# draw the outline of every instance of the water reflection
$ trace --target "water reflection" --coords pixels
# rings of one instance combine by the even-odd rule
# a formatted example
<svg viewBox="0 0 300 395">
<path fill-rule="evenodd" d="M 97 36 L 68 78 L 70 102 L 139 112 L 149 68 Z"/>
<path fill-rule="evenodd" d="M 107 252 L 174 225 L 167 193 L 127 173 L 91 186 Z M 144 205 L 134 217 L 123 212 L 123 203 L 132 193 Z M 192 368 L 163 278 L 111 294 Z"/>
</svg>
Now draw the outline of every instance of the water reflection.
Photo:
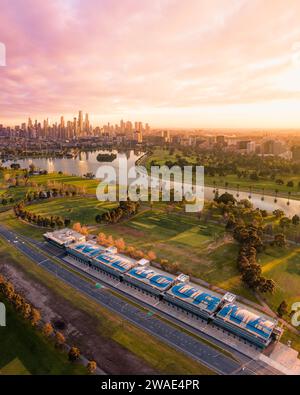
<svg viewBox="0 0 300 395">
<path fill-rule="evenodd" d="M 60 171 L 66 174 L 73 175 L 82 176 L 89 172 L 95 174 L 101 164 L 108 164 L 114 166 L 117 171 L 119 159 L 124 158 L 128 159 L 128 167 L 134 166 L 135 162 L 144 154 L 141 152 L 135 152 L 132 150 L 125 152 L 119 152 L 115 150 L 111 151 L 98 150 L 96 151 L 79 153 L 75 158 L 29 158 L 16 161 L 15 163 L 19 163 L 22 168 L 28 168 L 30 164 L 34 164 L 39 169 L 46 170 L 50 173 Z M 104 154 L 108 154 L 113 153 L 117 155 L 117 158 L 113 161 L 108 163 L 106 162 L 100 162 L 96 160 L 99 153 Z M 8 166 L 13 162 L 9 161 L 3 165 Z"/>
<path fill-rule="evenodd" d="M 41 158 L 27 159 L 16 161 L 23 168 L 27 168 L 33 163 L 37 168 L 46 170 L 50 173 L 60 171 L 66 174 L 81 176 L 88 173 L 96 174 L 100 164 L 109 164 L 114 166 L 117 172 L 118 168 L 119 159 L 124 158 L 128 159 L 128 169 L 133 166 L 138 159 L 144 154 L 133 150 L 124 152 L 113 150 L 114 151 L 98 150 L 96 151 L 81 153 L 75 158 Z M 250 195 L 250 200 L 255 208 L 259 208 L 270 212 L 279 209 L 283 210 L 288 216 L 292 216 L 296 214 L 300 215 L 300 200 L 296 200 L 284 198 L 280 198 L 276 192 L 274 196 L 269 196 L 263 190 L 262 194 L 253 193 L 252 190 L 244 193 L 238 186 L 236 191 L 231 191 L 227 188 L 218 188 L 219 195 L 226 192 L 232 193 L 238 200 L 245 199 L 249 199 Z M 105 154 L 115 153 L 117 157 L 114 161 L 107 163 L 97 161 L 98 153 Z M 215 195 L 216 187 L 205 187 L 205 200 L 213 200 Z M 9 167 L 12 162 L 8 161 L 4 165 Z"/>
</svg>

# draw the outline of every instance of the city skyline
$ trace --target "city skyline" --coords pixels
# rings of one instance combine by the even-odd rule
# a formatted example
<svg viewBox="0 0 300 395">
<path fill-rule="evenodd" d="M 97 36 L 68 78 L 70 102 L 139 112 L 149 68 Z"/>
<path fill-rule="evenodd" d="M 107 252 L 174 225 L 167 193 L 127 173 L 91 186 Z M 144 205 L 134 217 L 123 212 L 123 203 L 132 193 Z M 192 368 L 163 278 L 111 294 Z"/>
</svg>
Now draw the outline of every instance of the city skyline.
<svg viewBox="0 0 300 395">
<path fill-rule="evenodd" d="M 148 123 L 144 123 L 139 121 L 130 121 L 121 119 L 118 123 L 114 124 L 109 122 L 107 124 L 97 125 L 91 125 L 89 113 L 79 110 L 77 116 L 71 116 L 69 119 L 62 115 L 56 120 L 52 122 L 48 117 L 40 120 L 29 117 L 27 121 L 23 120 L 20 124 L 11 126 L 0 124 L 0 135 L 13 136 L 11 135 L 35 139 L 47 139 L 74 140 L 82 138 L 98 137 L 102 135 L 114 135 L 123 136 L 130 140 L 135 140 L 139 143 L 141 143 L 143 139 L 143 133 L 149 133 L 151 129 Z"/>
<path fill-rule="evenodd" d="M 202 2 L 191 0 L 187 4 L 174 0 L 157 0 L 147 3 L 134 0 L 115 1 L 109 0 L 82 2 L 75 0 L 41 3 L 34 0 L 10 2 L 3 0 L 0 18 L 0 41 L 6 45 L 7 66 L 0 68 L 1 91 L 0 100 L 0 123 L 18 124 L 26 114 L 44 118 L 47 113 L 52 119 L 62 112 L 66 118 L 71 117 L 74 108 L 86 107 L 94 115 L 90 122 L 97 123 L 118 122 L 120 118 L 144 120 L 154 127 L 187 128 L 300 128 L 298 112 L 300 93 L 300 29 L 297 17 L 300 5 L 296 0 L 264 2 L 242 0 Z"/>
</svg>

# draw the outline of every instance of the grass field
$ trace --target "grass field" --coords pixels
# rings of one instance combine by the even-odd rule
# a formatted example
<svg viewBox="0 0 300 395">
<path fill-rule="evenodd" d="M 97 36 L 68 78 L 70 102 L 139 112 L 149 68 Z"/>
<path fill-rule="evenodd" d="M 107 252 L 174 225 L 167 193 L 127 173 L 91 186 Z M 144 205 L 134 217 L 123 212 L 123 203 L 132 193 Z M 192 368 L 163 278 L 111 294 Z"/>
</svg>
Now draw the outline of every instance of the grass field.
<svg viewBox="0 0 300 395">
<path fill-rule="evenodd" d="M 153 250 L 159 259 L 168 259 L 170 263 L 177 262 L 181 271 L 202 279 L 214 285 L 238 294 L 256 302 L 255 296 L 241 283 L 240 274 L 237 269 L 236 262 L 238 251 L 238 246 L 230 240 L 226 239 L 223 226 L 211 222 L 205 223 L 194 216 L 190 216 L 176 211 L 168 213 L 159 205 L 151 210 L 146 208 L 133 218 L 114 225 L 96 225 L 95 220 L 95 214 L 108 208 L 107 204 L 99 203 L 95 198 L 77 198 L 57 199 L 28 206 L 29 210 L 42 215 L 60 215 L 85 224 L 91 224 L 95 226 L 93 233 L 103 232 L 116 238 L 123 237 L 127 245 L 132 245 L 144 251 Z M 272 278 L 277 284 L 276 292 L 272 295 L 267 295 L 267 301 L 275 312 L 280 303 L 284 299 L 290 304 L 300 299 L 300 265 L 299 250 L 289 247 L 288 249 L 278 250 L 268 247 L 264 253 L 258 256 L 263 266 L 263 273 L 268 278 Z M 21 233 L 38 239 L 42 238 L 43 230 L 19 221 L 10 213 L 1 213 L 0 219 L 13 229 Z"/>
<path fill-rule="evenodd" d="M 122 318 L 110 312 L 86 296 L 81 294 L 44 270 L 25 257 L 11 246 L 0 239 L 0 260 L 8 259 L 15 265 L 20 268 L 35 281 L 37 281 L 49 288 L 60 297 L 63 297 L 73 305 L 75 310 L 81 310 L 87 313 L 96 320 L 95 331 L 98 331 L 101 335 L 113 340 L 132 352 L 158 371 L 162 373 L 177 374 L 213 374 L 212 371 L 156 339 L 152 336 L 145 333 L 133 325 L 124 321 Z M 135 339 L 139 339 L 138 343 Z M 12 358 L 6 364 L 10 362 Z"/>
<path fill-rule="evenodd" d="M 276 249 L 273 247 L 268 247 L 264 253 L 259 255 L 260 261 L 263 267 L 263 275 L 274 280 L 277 286 L 274 294 L 266 296 L 268 304 L 275 310 L 277 309 L 280 303 L 284 300 L 290 305 L 300 301 L 300 247 L 291 247 L 280 249 Z"/>
<path fill-rule="evenodd" d="M 38 175 L 30 177 L 30 180 L 42 185 L 47 183 L 48 181 L 64 183 L 64 184 L 68 184 L 80 187 L 84 187 L 87 193 L 94 194 L 99 183 L 99 180 L 93 180 L 87 179 L 77 176 L 73 176 L 62 174 L 54 173 L 50 173 L 46 175 Z"/>
<path fill-rule="evenodd" d="M 80 222 L 81 224 L 96 225 L 95 219 L 96 215 L 101 214 L 110 209 L 116 207 L 116 203 L 104 202 L 100 202 L 95 198 L 70 197 L 60 198 L 53 199 L 35 204 L 27 206 L 27 210 L 38 215 L 49 217 L 52 216 L 61 216 L 64 218 L 69 218 L 73 222 Z"/>
<path fill-rule="evenodd" d="M 250 180 L 249 178 L 238 178 L 238 176 L 234 174 L 228 174 L 225 176 L 219 176 L 217 175 L 213 177 L 205 174 L 205 185 L 210 186 L 224 187 L 226 182 L 228 184 L 227 188 L 235 190 L 237 189 L 237 184 L 239 184 L 240 191 L 241 190 L 249 191 L 250 186 L 256 190 L 261 191 L 265 188 L 265 193 L 273 195 L 277 189 L 279 191 L 279 195 L 287 196 L 290 191 L 292 198 L 299 199 L 300 197 L 300 189 L 299 185 L 300 180 L 300 176 L 298 176 L 287 174 L 278 174 L 276 179 L 282 179 L 284 183 L 283 185 L 276 184 L 275 180 L 273 181 L 268 178 L 261 178 L 257 181 Z M 187 160 L 190 164 L 204 165 L 197 162 L 197 157 L 192 154 L 188 156 L 182 154 L 181 150 L 175 150 L 170 156 L 170 150 L 158 148 L 153 151 L 152 155 L 147 157 L 146 165 L 149 170 L 152 161 L 155 161 L 156 165 L 164 165 L 167 160 L 173 162 L 177 161 L 176 155 L 179 155 Z M 294 187 L 289 187 L 286 185 L 289 180 L 294 182 Z M 253 170 L 248 169 L 250 173 Z"/>
<path fill-rule="evenodd" d="M 86 368 L 81 365 L 70 364 L 67 358 L 67 354 L 55 349 L 53 344 L 46 339 L 19 316 L 8 303 L 6 303 L 7 317 L 7 327 L 0 327 L 0 374 L 24 375 L 27 374 L 37 375 L 42 374 L 87 374 Z M 1 256 L 3 253 L 3 244 L 0 244 L 1 252 Z"/>
<path fill-rule="evenodd" d="M 150 209 L 139 214 L 132 219 L 115 225 L 101 225 L 97 227 L 97 232 L 101 231 L 116 238 L 122 237 L 128 245 L 137 247 L 144 251 L 153 250 L 159 259 L 167 259 L 172 263 L 177 262 L 181 271 L 202 279 L 214 285 L 219 286 L 241 295 L 253 301 L 257 301 L 253 294 L 241 284 L 240 277 L 236 264 L 238 246 L 225 236 L 224 227 L 214 223 L 205 223 L 194 216 L 185 215 L 176 212 L 168 213 L 161 209 Z"/>
<path fill-rule="evenodd" d="M 45 233 L 45 229 L 36 227 L 25 222 L 17 219 L 13 213 L 11 209 L 10 211 L 0 213 L 0 222 L 4 223 L 7 227 L 25 236 L 33 238 L 38 240 L 42 240 L 43 238 L 43 233 Z"/>
<path fill-rule="evenodd" d="M 205 184 L 211 186 L 215 185 L 219 187 L 224 187 L 226 182 L 228 184 L 228 188 L 231 189 L 236 190 L 239 183 L 240 190 L 244 190 L 249 191 L 250 187 L 252 187 L 252 191 L 257 190 L 263 191 L 264 188 L 266 194 L 274 195 L 276 190 L 280 191 L 278 195 L 283 195 L 287 196 L 290 191 L 291 195 L 291 198 L 300 198 L 300 188 L 298 185 L 300 178 L 299 176 L 287 175 L 278 175 L 277 179 L 278 178 L 284 180 L 284 185 L 280 185 L 276 184 L 276 182 L 266 178 L 263 178 L 256 181 L 240 178 L 233 174 L 229 174 L 224 177 L 217 176 L 213 177 L 205 175 Z M 294 187 L 287 187 L 287 181 L 294 181 Z"/>
<path fill-rule="evenodd" d="M 145 251 L 154 250 L 159 259 L 167 259 L 171 262 L 177 262 L 183 272 L 187 272 L 212 284 L 242 295 L 254 301 L 254 296 L 241 284 L 240 275 L 236 268 L 237 246 L 225 239 L 223 226 L 210 222 L 205 223 L 193 216 L 186 215 L 178 211 L 167 213 L 163 204 L 156 204 L 151 211 L 148 207 L 132 219 L 113 225 L 96 225 L 95 216 L 114 205 L 106 203 L 100 203 L 94 198 L 71 197 L 67 198 L 60 198 L 29 205 L 27 209 L 37 214 L 48 216 L 59 215 L 74 221 L 95 226 L 95 233 L 102 231 L 117 238 L 123 237 L 127 244 L 137 247 Z M 299 297 L 299 259 L 293 248 L 286 251 L 277 251 L 268 247 L 265 253 L 259 256 L 264 267 L 264 276 L 274 279 L 278 286 L 274 295 L 267 296 L 268 302 L 275 311 L 284 298 L 290 303 Z M 30 177 L 39 184 L 45 184 L 48 180 L 84 186 L 92 193 L 97 185 L 97 181 L 53 173 L 47 175 Z M 0 213 L 0 220 L 15 230 L 28 236 L 41 239 L 43 230 L 16 220 L 11 213 Z M 169 154 L 168 150 L 159 150 L 154 152 L 157 160 L 164 161 Z M 25 192 L 13 187 L 8 193 L 20 194 Z M 286 231 L 297 233 L 299 227 L 293 225 Z M 174 160 L 179 152 L 174 152 Z M 230 181 L 230 175 L 224 179 Z M 273 220 L 273 224 L 277 226 Z"/>
</svg>

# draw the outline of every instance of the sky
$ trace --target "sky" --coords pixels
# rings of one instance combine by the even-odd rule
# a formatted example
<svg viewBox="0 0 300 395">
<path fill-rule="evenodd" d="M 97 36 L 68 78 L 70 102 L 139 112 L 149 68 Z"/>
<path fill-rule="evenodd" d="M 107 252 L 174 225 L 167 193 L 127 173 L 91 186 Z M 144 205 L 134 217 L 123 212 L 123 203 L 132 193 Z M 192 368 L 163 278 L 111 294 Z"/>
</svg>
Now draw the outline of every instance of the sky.
<svg viewBox="0 0 300 395">
<path fill-rule="evenodd" d="M 117 123 L 120 119 L 147 122 L 153 127 L 206 128 L 300 128 L 300 0 L 53 0 L 49 1 L 31 0 L 0 0 L 0 42 L 6 46 L 6 67 L 0 67 L 0 123 L 11 124 L 23 121 L 30 117 L 40 120 L 47 116 L 54 121 L 62 115 L 71 119 L 81 110 L 90 114 L 94 124 Z"/>
</svg>

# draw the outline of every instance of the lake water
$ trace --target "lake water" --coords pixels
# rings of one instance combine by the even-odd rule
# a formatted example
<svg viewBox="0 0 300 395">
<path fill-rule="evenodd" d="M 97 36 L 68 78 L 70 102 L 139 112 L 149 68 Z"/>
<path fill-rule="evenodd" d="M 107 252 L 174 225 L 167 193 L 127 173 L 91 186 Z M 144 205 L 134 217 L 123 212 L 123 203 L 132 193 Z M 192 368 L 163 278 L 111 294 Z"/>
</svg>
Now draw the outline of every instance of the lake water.
<svg viewBox="0 0 300 395">
<path fill-rule="evenodd" d="M 127 159 L 129 168 L 135 165 L 135 162 L 145 154 L 142 152 L 136 152 L 132 150 L 124 152 L 119 152 L 115 150 L 109 151 L 102 151 L 83 152 L 73 158 L 31 158 L 14 161 L 8 161 L 4 163 L 4 166 L 10 166 L 12 162 L 20 164 L 21 168 L 28 168 L 31 163 L 35 165 L 37 169 L 46 170 L 50 173 L 62 171 L 64 174 L 82 176 L 90 172 L 95 175 L 100 165 L 111 165 L 118 169 L 118 164 L 120 159 Z M 97 159 L 98 154 L 116 154 L 117 158 L 111 162 L 99 162 Z"/>
<path fill-rule="evenodd" d="M 128 168 L 134 166 L 135 162 L 145 154 L 142 152 L 135 152 L 132 150 L 127 152 L 109 151 L 101 151 L 85 152 L 80 154 L 74 158 L 38 158 L 18 160 L 14 163 L 19 163 L 22 168 L 27 168 L 33 163 L 37 168 L 46 170 L 50 173 L 60 171 L 66 174 L 80 176 L 90 172 L 95 175 L 100 165 L 113 165 L 118 172 L 119 159 L 127 159 L 127 164 Z M 244 199 L 248 199 L 250 200 L 255 208 L 265 209 L 270 212 L 279 209 L 283 210 L 287 216 L 292 216 L 296 214 L 300 215 L 300 200 L 296 200 L 277 197 L 277 202 L 274 201 L 274 196 L 265 195 L 262 201 L 262 194 L 251 193 L 251 199 L 249 199 L 249 193 L 240 191 L 238 197 L 236 191 L 228 191 L 228 192 L 233 194 L 237 200 Z M 116 159 L 110 163 L 97 161 L 97 155 L 100 153 L 113 153 L 117 155 Z M 206 200 L 213 200 L 215 195 L 213 187 L 205 187 L 204 195 Z M 225 192 L 225 189 L 219 188 L 219 195 Z M 3 165 L 8 166 L 13 162 L 8 161 Z"/>
</svg>

